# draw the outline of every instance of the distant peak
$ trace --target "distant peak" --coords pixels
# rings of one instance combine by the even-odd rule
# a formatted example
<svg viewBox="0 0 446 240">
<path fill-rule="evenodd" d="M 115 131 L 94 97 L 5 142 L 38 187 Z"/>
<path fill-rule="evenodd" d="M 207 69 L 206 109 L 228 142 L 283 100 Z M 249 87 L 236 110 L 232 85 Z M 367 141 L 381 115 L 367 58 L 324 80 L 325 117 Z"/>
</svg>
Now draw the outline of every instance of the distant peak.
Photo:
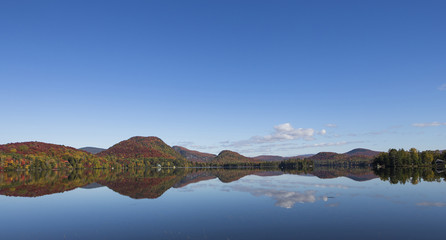
<svg viewBox="0 0 446 240">
<path fill-rule="evenodd" d="M 217 155 L 221 156 L 219 155 L 231 154 L 242 155 L 238 153 L 233 151 L 227 150 L 223 150 Z"/>
<path fill-rule="evenodd" d="M 347 155 L 362 155 L 371 156 L 375 156 L 379 154 L 379 152 L 368 149 L 362 148 L 357 148 L 345 153 Z"/>
<path fill-rule="evenodd" d="M 161 140 L 160 138 L 153 136 L 145 136 L 147 137 L 141 136 L 135 136 L 128 139 L 129 140 L 148 140 L 146 139 L 151 140 Z"/>
<path fill-rule="evenodd" d="M 158 137 L 151 136 L 147 137 L 139 136 L 135 136 L 120 142 L 114 145 L 105 151 L 100 152 L 98 155 L 103 156 L 110 155 L 114 155 L 121 158 L 157 158 L 174 159 L 178 159 L 182 156 L 179 154 Z"/>
</svg>

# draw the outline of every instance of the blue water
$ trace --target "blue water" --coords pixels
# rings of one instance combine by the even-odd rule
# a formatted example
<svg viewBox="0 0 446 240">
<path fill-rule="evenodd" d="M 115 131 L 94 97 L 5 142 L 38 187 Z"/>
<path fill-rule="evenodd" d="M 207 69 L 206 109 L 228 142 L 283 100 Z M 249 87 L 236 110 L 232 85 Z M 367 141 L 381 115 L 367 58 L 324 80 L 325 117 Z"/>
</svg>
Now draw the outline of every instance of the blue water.
<svg viewBox="0 0 446 240">
<path fill-rule="evenodd" d="M 198 181 L 192 181 L 186 185 L 178 185 L 178 181 L 171 181 L 165 191 L 158 197 L 137 199 L 131 194 L 115 191 L 106 186 L 108 181 L 100 181 L 91 188 L 78 188 L 61 192 L 32 197 L 0 195 L 0 239 L 441 239 L 444 235 L 446 208 L 446 185 L 444 180 L 431 182 L 421 181 L 417 184 L 392 184 L 374 177 L 359 182 L 343 176 L 325 179 L 309 175 L 275 174 L 271 176 L 246 175 L 237 180 L 223 182 L 215 177 Z M 9 195 L 14 195 L 15 188 L 11 189 L 11 185 L 21 185 L 20 181 L 13 184 L 6 184 L 4 179 L 3 190 L 8 190 Z M 182 173 L 178 180 L 187 179 L 187 173 Z M 154 190 L 142 187 L 139 192 Z M 127 182 L 123 187 L 130 187 Z M 44 181 L 39 185 L 45 187 Z"/>
</svg>

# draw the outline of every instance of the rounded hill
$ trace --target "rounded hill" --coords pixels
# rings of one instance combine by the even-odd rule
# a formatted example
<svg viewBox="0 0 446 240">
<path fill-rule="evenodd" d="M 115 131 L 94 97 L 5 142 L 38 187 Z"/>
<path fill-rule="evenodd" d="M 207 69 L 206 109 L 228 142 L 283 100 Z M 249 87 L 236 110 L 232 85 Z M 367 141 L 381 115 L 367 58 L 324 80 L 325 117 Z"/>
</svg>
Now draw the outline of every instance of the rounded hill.
<svg viewBox="0 0 446 240">
<path fill-rule="evenodd" d="M 120 142 L 116 144 L 108 149 L 97 154 L 99 156 L 114 156 L 120 158 L 139 159 L 143 158 L 178 159 L 182 158 L 182 156 L 172 148 L 165 143 L 158 137 L 143 137 L 137 136 Z"/>
<path fill-rule="evenodd" d="M 40 142 L 22 142 L 20 143 L 13 143 L 2 145 L 0 145 L 0 169 L 51 169 L 74 168 L 97 168 L 108 167 L 108 164 L 102 159 L 87 152 L 70 147 L 59 145 Z"/>
<path fill-rule="evenodd" d="M 216 162 L 223 163 L 256 163 L 261 162 L 257 160 L 252 158 L 246 157 L 238 153 L 232 151 L 226 150 L 222 150 L 215 159 Z"/>
</svg>

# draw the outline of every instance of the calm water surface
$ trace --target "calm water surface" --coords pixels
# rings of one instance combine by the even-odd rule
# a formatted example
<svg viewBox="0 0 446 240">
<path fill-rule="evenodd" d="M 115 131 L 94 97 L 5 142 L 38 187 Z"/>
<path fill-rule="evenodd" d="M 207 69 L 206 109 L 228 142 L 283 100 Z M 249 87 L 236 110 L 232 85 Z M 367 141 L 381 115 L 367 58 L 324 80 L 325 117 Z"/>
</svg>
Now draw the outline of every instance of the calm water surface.
<svg viewBox="0 0 446 240">
<path fill-rule="evenodd" d="M 108 172 L 104 171 L 21 173 L 0 173 L 0 239 L 296 239 L 439 239 L 445 236 L 446 212 L 446 186 L 444 174 L 439 174 L 432 170 L 384 172 L 379 177 L 367 169 L 321 169 L 308 172 L 285 173 L 281 171 L 251 169 L 235 170 L 213 169 L 208 170 L 188 169 L 153 171 Z"/>
</svg>

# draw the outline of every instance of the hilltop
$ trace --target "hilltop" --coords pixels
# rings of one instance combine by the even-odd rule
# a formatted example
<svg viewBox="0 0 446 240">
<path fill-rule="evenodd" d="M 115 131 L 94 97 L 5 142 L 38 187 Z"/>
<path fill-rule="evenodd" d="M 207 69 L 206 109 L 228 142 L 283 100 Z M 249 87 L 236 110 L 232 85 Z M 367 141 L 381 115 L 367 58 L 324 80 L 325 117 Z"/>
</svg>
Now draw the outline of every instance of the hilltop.
<svg viewBox="0 0 446 240">
<path fill-rule="evenodd" d="M 370 149 L 359 148 L 357 148 L 343 154 L 350 156 L 367 156 L 374 157 L 378 156 L 381 152 L 369 150 Z"/>
<path fill-rule="evenodd" d="M 108 149 L 97 154 L 99 156 L 113 156 L 120 159 L 149 159 L 153 158 L 168 159 L 179 159 L 183 157 L 172 148 L 165 143 L 158 137 L 143 137 L 137 136 L 131 138 L 127 140 L 122 141 L 114 145 Z"/>
<path fill-rule="evenodd" d="M 361 165 L 366 165 L 370 164 L 373 160 L 380 152 L 373 151 L 368 149 L 358 148 L 342 154 L 331 152 L 321 152 L 317 154 L 307 158 L 308 159 L 314 161 L 315 164 L 324 165 L 336 165 L 340 164 Z"/>
<path fill-rule="evenodd" d="M 226 150 L 222 150 L 215 159 L 214 161 L 218 163 L 228 164 L 243 163 L 259 163 L 260 161 L 255 159 L 246 157 L 238 153 L 232 151 Z"/>
<path fill-rule="evenodd" d="M 173 146 L 172 148 L 182 156 L 188 160 L 194 162 L 209 162 L 213 161 L 216 156 L 215 154 L 205 153 L 188 149 L 184 147 L 178 146 Z"/>
<path fill-rule="evenodd" d="M 176 151 L 157 137 L 143 137 L 137 136 L 124 141 L 119 142 L 108 149 L 97 154 L 96 155 L 104 158 L 109 161 L 116 162 L 120 165 L 127 168 L 135 168 L 162 167 L 187 166 L 187 161 Z"/>
<path fill-rule="evenodd" d="M 333 152 L 320 152 L 314 155 L 306 159 L 315 160 L 313 161 L 326 160 L 334 160 L 344 158 L 346 157 L 346 155 L 340 154 Z"/>
</svg>

